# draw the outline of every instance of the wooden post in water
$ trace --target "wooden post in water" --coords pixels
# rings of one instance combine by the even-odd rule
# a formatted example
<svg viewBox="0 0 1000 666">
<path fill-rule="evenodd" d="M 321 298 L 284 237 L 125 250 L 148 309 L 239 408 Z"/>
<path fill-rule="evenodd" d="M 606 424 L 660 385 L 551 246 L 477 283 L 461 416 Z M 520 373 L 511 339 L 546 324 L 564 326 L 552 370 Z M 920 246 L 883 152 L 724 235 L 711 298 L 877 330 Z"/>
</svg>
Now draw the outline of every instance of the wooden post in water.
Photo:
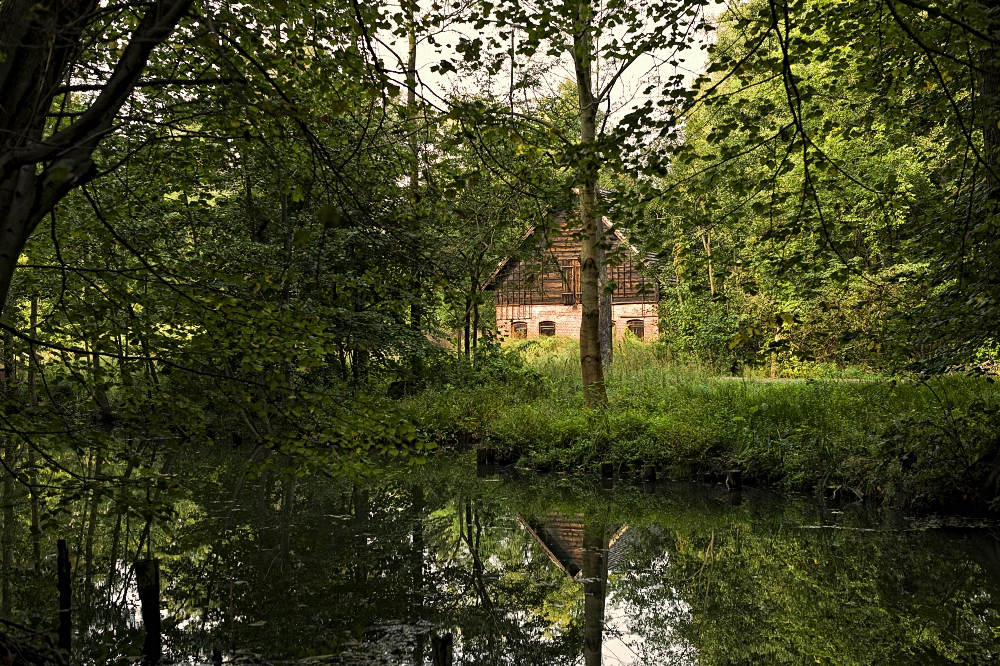
<svg viewBox="0 0 1000 666">
<path fill-rule="evenodd" d="M 159 664 L 161 656 L 160 590 L 158 561 L 154 559 L 142 559 L 135 562 L 135 568 L 138 594 L 140 601 L 142 618 L 145 629 L 145 638 L 143 650 L 144 663 L 151 665 Z"/>
<path fill-rule="evenodd" d="M 441 636 L 434 635 L 432 639 L 432 660 L 433 666 L 452 666 L 453 662 L 453 637 L 451 633 Z"/>
<path fill-rule="evenodd" d="M 656 481 L 656 471 L 654 465 L 645 465 L 642 470 L 642 480 L 648 482 L 652 481 Z"/>
<path fill-rule="evenodd" d="M 600 466 L 601 476 L 604 479 L 608 479 L 613 478 L 614 474 L 614 470 L 613 466 L 611 462 L 602 462 Z"/>
<path fill-rule="evenodd" d="M 58 645 L 59 649 L 69 653 L 72 646 L 72 604 L 71 569 L 68 549 L 65 539 L 58 539 L 57 544 L 58 557 L 57 562 L 57 586 L 59 597 L 59 614 Z"/>
<path fill-rule="evenodd" d="M 731 470 L 727 472 L 726 485 L 729 490 L 740 490 L 742 486 L 741 470 Z"/>
</svg>

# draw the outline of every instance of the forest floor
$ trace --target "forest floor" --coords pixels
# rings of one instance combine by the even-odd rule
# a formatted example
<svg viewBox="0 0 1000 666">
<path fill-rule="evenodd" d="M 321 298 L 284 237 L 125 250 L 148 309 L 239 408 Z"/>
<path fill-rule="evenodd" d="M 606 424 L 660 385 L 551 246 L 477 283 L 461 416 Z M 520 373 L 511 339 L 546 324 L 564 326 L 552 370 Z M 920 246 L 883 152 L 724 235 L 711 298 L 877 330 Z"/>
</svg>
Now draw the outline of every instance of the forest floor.
<svg viewBox="0 0 1000 666">
<path fill-rule="evenodd" d="M 785 379 L 723 377 L 700 365 L 667 360 L 657 346 L 628 341 L 619 346 L 607 381 L 608 407 L 591 411 L 583 406 L 576 341 L 544 340 L 505 348 L 501 363 L 494 359 L 476 374 L 477 380 L 439 385 L 403 401 L 427 435 L 443 443 L 472 442 L 507 452 L 523 466 L 544 470 L 593 471 L 602 462 L 656 465 L 660 472 L 674 478 L 707 476 L 739 468 L 745 480 L 800 491 L 819 491 L 925 509 L 980 510 L 989 509 L 1000 485 L 1000 433 L 994 424 L 1000 411 L 1000 387 L 987 377 L 941 376 L 925 380 L 879 377 L 848 371 L 827 378 Z"/>
</svg>

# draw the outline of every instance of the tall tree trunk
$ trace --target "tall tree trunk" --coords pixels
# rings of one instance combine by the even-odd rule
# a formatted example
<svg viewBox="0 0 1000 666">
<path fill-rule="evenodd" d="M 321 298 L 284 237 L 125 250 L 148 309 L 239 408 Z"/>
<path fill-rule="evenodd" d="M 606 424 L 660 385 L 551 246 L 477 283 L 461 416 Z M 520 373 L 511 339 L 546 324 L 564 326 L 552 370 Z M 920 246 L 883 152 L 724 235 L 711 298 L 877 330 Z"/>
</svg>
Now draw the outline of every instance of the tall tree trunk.
<svg viewBox="0 0 1000 666">
<path fill-rule="evenodd" d="M 707 230 L 702 240 L 703 246 L 706 253 L 708 265 L 708 276 L 711 296 L 714 297 L 715 291 L 713 267 L 711 249 L 711 239 L 710 230 Z"/>
<path fill-rule="evenodd" d="M 478 301 L 474 300 L 473 303 L 472 336 L 472 347 L 474 351 L 477 347 L 478 333 L 480 323 L 479 306 Z"/>
<path fill-rule="evenodd" d="M 599 331 L 602 365 L 603 373 L 608 373 L 613 360 L 613 343 L 614 339 L 613 326 L 613 295 L 605 292 L 610 285 L 607 275 L 606 254 L 603 220 L 596 225 L 601 235 L 598 248 L 599 284 L 601 290 L 599 304 Z"/>
<path fill-rule="evenodd" d="M 93 343 L 93 357 L 92 361 L 94 378 L 94 395 L 98 408 L 99 415 L 103 420 L 108 421 L 111 417 L 111 410 L 110 403 L 107 397 L 106 388 L 106 383 L 104 380 L 100 352 L 100 343 L 99 339 L 95 339 Z"/>
<path fill-rule="evenodd" d="M 988 198 L 994 202 L 1000 202 L 1000 47 L 995 44 L 985 44 L 980 54 L 981 77 L 978 106 L 980 116 L 979 123 L 982 129 L 984 142 L 983 153 L 986 170 L 986 178 Z M 1000 0 L 982 0 L 980 5 L 987 14 L 986 34 L 1000 43 Z"/>
<path fill-rule="evenodd" d="M 35 452 L 29 443 L 28 452 L 30 519 L 30 531 L 32 539 L 32 545 L 34 568 L 36 574 L 40 573 L 41 567 L 41 538 L 39 508 L 38 487 Z M 36 382 L 37 360 L 33 343 L 29 343 L 28 394 L 29 408 L 37 407 L 38 402 Z M 35 293 L 31 298 L 29 322 L 30 338 L 33 340 L 37 339 L 37 319 L 38 297 Z"/>
<path fill-rule="evenodd" d="M 3 338 L 2 366 L 3 384 L 2 388 L 5 402 L 12 400 L 12 394 L 13 384 L 15 377 L 15 367 L 13 345 L 13 335 L 8 331 L 3 331 Z"/>
<path fill-rule="evenodd" d="M 995 42 L 985 45 L 980 53 L 980 64 L 982 71 L 978 104 L 980 118 L 979 123 L 983 133 L 983 154 L 986 170 L 986 196 L 989 203 L 987 210 L 996 220 L 1000 219 L 1000 45 L 1000 0 L 983 0 L 980 5 L 987 12 L 985 31 Z M 986 278 L 995 300 L 1000 290 L 1000 234 L 996 230 L 996 221 L 988 233 L 985 253 L 987 264 Z M 991 334 L 995 336 L 998 330 L 998 325 L 994 316 Z"/>
<path fill-rule="evenodd" d="M 589 0 L 579 2 L 572 53 L 578 89 L 578 101 L 581 130 L 581 147 L 577 167 L 577 185 L 580 203 L 580 223 L 582 228 L 581 263 L 581 291 L 582 311 L 580 335 L 581 368 L 585 403 L 592 408 L 606 403 L 607 398 L 602 361 L 600 331 L 600 260 L 598 252 L 601 240 L 601 222 L 595 217 L 596 199 L 596 188 L 599 172 L 596 138 L 597 101 L 594 96 L 592 72 L 594 56 L 592 45 L 592 19 L 593 9 Z"/>
<path fill-rule="evenodd" d="M 408 134 L 412 162 L 409 183 L 411 204 L 414 208 L 412 224 L 415 231 L 419 233 L 419 224 L 415 209 L 418 197 L 419 173 L 419 144 L 416 133 L 415 120 L 417 112 L 416 95 L 416 74 L 417 40 L 415 15 L 418 9 L 416 0 L 403 0 L 403 4 L 408 44 L 406 70 Z M 420 329 L 422 317 L 420 299 L 422 289 L 420 265 L 420 242 L 418 237 L 414 261 L 416 261 L 414 299 L 410 306 L 411 326 L 415 329 Z"/>
<path fill-rule="evenodd" d="M 286 568 L 290 569 L 290 544 L 291 526 L 295 500 L 295 493 L 297 482 L 297 477 L 293 473 L 282 479 L 281 525 L 280 542 L 282 561 L 282 569 Z"/>
<path fill-rule="evenodd" d="M 14 505 L 16 501 L 13 472 L 16 468 L 17 462 L 17 446 L 3 439 L 2 452 L 4 465 L 3 480 L 3 519 L 2 542 L 2 581 L 0 585 L 0 612 L 5 617 L 10 617 L 11 609 L 11 578 L 13 570 L 13 550 L 14 522 L 15 518 Z"/>
<path fill-rule="evenodd" d="M 2 506 L 3 526 L 0 535 L 0 586 L 0 612 L 6 617 L 10 617 L 11 605 L 11 579 L 13 568 L 14 504 L 16 500 L 13 474 L 17 464 L 17 445 L 3 434 L 0 438 L 0 455 L 3 459 Z M 5 409 L 7 405 L 14 403 L 14 352 L 12 335 L 6 330 L 3 335 L 3 384 L 2 388 L 3 400 L 0 409 Z M 14 308 L 5 308 L 8 311 Z"/>
<path fill-rule="evenodd" d="M 470 356 L 471 351 L 470 344 L 470 328 L 471 306 L 471 302 L 469 297 L 466 297 L 466 301 L 464 323 L 464 353 L 467 360 Z"/>
</svg>

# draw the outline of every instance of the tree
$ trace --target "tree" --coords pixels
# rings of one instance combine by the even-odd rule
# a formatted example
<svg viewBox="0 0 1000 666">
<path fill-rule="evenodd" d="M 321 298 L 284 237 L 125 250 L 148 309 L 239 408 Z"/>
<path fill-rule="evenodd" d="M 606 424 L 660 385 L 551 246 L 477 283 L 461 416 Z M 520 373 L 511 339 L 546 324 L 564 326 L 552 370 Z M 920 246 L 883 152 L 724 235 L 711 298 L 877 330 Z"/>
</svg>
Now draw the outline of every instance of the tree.
<svg viewBox="0 0 1000 666">
<path fill-rule="evenodd" d="M 644 195 L 662 211 L 693 220 L 703 228 L 730 227 L 745 244 L 745 227 L 753 228 L 761 241 L 753 256 L 741 257 L 800 295 L 828 305 L 833 284 L 855 283 L 850 290 L 895 311 L 881 337 L 921 368 L 940 371 L 971 360 L 997 336 L 996 167 L 998 106 L 992 89 L 997 59 L 996 12 L 984 3 L 956 2 L 938 8 L 907 0 L 877 3 L 864 1 L 749 2 L 733 7 L 720 19 L 721 34 L 711 50 L 711 65 L 690 93 L 667 92 L 680 122 L 663 136 L 661 175 L 666 177 Z"/>
<path fill-rule="evenodd" d="M 48 6 L 28 0 L 5 0 L 0 7 L 0 86 L 6 98 L 0 113 L 0 217 L 3 233 L 0 243 L 0 309 L 6 304 L 15 267 L 26 243 L 38 224 L 70 190 L 87 183 L 99 174 L 91 155 L 114 128 L 115 117 L 134 91 L 154 49 L 169 38 L 192 4 L 192 0 L 157 0 L 152 3 L 119 4 L 106 9 L 93 0 L 64 0 Z M 98 92 L 82 106 L 67 113 L 73 92 L 80 89 Z M 106 78 L 91 85 L 87 72 L 102 73 Z M 113 56 L 119 40 L 127 42 L 116 61 Z M 54 100 L 62 99 L 62 111 L 52 116 Z M 73 119 L 66 127 L 60 126 L 62 118 Z M 89 82 L 82 85 L 75 82 L 81 78 Z"/>
<path fill-rule="evenodd" d="M 457 47 L 468 69 L 495 74 L 509 58 L 512 83 L 509 92 L 488 111 L 495 117 L 512 116 L 543 125 L 559 137 L 563 144 L 556 157 L 558 165 L 571 174 L 578 199 L 578 221 L 581 238 L 581 284 L 583 313 L 580 334 L 581 369 L 586 403 L 592 407 L 606 402 L 601 346 L 600 305 L 602 291 L 614 286 L 601 284 L 603 237 L 602 219 L 608 208 L 607 202 L 599 202 L 597 187 L 605 169 L 622 163 L 623 155 L 641 139 L 655 114 L 647 110 L 628 113 L 621 122 L 609 126 L 611 108 L 619 110 L 623 76 L 643 57 L 664 58 L 696 40 L 696 27 L 701 24 L 701 2 L 612 2 L 600 5 L 589 0 L 569 0 L 554 4 L 515 1 L 475 4 L 466 18 L 477 31 L 489 26 L 493 32 L 477 37 L 460 37 Z M 519 105 L 514 102 L 514 91 L 527 91 L 537 84 L 537 73 L 527 66 L 533 59 L 545 61 L 549 70 L 560 57 L 568 58 L 574 75 L 577 98 L 578 138 L 566 135 L 538 114 L 536 106 L 529 102 Z M 449 59 L 437 66 L 441 72 L 456 69 Z M 521 80 L 513 81 L 516 68 L 521 70 Z M 608 107 L 603 116 L 598 110 L 603 106 Z"/>
</svg>

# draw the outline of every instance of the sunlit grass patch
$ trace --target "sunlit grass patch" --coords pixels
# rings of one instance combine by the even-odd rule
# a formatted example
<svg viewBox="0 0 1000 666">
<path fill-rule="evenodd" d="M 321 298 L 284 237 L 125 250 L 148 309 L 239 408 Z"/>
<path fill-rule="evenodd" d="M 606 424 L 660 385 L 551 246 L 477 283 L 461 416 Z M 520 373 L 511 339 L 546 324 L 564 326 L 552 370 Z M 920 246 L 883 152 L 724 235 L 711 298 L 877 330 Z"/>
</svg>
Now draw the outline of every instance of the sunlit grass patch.
<svg viewBox="0 0 1000 666">
<path fill-rule="evenodd" d="M 937 378 L 927 381 L 813 379 L 777 381 L 723 377 L 701 364 L 672 361 L 658 347 L 627 340 L 616 347 L 614 364 L 606 379 L 609 399 L 606 409 L 588 410 L 582 403 L 577 341 L 558 338 L 517 342 L 512 346 L 524 363 L 513 380 L 427 391 L 406 403 L 428 432 L 446 438 L 461 430 L 485 445 L 518 450 L 523 465 L 589 471 L 602 461 L 654 464 L 678 478 L 699 471 L 740 467 L 747 477 L 797 489 L 845 484 L 866 495 L 896 496 L 904 501 L 927 500 L 953 493 L 991 495 L 984 484 L 998 450 L 998 439 L 990 420 L 1000 407 L 1000 390 L 986 379 L 958 376 Z"/>
</svg>

